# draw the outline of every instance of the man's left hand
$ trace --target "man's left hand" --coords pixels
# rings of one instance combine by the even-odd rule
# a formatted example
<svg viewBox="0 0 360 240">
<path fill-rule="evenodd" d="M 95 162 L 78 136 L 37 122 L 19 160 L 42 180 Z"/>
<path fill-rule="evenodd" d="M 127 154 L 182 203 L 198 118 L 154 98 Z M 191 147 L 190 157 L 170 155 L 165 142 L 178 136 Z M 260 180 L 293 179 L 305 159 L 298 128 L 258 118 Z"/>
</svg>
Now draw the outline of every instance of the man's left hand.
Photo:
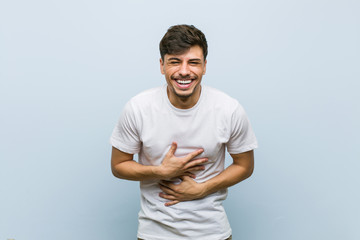
<svg viewBox="0 0 360 240">
<path fill-rule="evenodd" d="M 170 200 L 169 202 L 165 203 L 165 206 L 170 206 L 178 203 L 182 201 L 186 201 L 198 199 L 204 197 L 204 188 L 203 184 L 199 183 L 198 183 L 188 176 L 183 176 L 179 178 L 182 180 L 180 184 L 175 184 L 169 181 L 164 181 L 164 180 L 160 182 L 160 188 L 163 192 L 158 195 L 161 197 Z"/>
</svg>

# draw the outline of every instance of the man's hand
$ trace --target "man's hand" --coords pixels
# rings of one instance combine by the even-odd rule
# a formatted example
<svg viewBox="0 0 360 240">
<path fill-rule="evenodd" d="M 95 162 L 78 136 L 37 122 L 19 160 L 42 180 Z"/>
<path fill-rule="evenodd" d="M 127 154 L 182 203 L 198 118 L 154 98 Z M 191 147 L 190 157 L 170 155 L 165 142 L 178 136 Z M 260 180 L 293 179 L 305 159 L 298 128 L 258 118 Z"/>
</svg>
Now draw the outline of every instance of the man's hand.
<svg viewBox="0 0 360 240">
<path fill-rule="evenodd" d="M 203 164 L 209 160 L 206 158 L 193 159 L 204 151 L 200 149 L 188 154 L 184 157 L 175 157 L 174 154 L 177 148 L 177 143 L 173 142 L 170 149 L 165 156 L 161 164 L 157 167 L 158 174 L 162 176 L 167 179 L 183 176 L 189 176 L 195 178 L 195 175 L 191 172 L 196 171 L 203 170 L 206 168 L 200 164 Z"/>
<path fill-rule="evenodd" d="M 173 184 L 172 182 L 168 181 L 161 181 L 160 184 L 160 188 L 163 192 L 158 195 L 161 197 L 170 200 L 169 202 L 165 203 L 165 206 L 170 206 L 178 203 L 182 201 L 186 201 L 198 199 L 204 197 L 204 189 L 202 184 L 196 182 L 191 178 L 187 176 L 183 176 L 179 178 L 182 180 L 181 183 L 177 184 Z"/>
<path fill-rule="evenodd" d="M 205 197 L 210 194 L 215 192 L 229 187 L 250 177 L 253 171 L 254 167 L 254 155 L 253 150 L 247 152 L 236 154 L 230 154 L 233 159 L 233 163 L 218 175 L 204 182 L 200 183 L 195 182 L 191 177 L 185 176 L 180 177 L 182 181 L 180 184 L 174 184 L 168 181 L 160 181 L 160 188 L 163 192 L 158 195 L 161 197 L 171 201 L 165 203 L 165 206 L 170 206 L 178 203 L 182 201 L 186 201 L 193 200 Z"/>
</svg>

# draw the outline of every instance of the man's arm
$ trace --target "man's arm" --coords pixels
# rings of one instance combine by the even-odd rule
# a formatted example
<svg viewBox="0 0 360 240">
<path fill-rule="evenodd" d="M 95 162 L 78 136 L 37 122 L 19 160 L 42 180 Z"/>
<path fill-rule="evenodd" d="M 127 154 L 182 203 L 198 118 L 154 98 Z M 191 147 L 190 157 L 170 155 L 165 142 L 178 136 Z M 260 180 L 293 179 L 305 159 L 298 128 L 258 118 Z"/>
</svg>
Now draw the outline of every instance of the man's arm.
<svg viewBox="0 0 360 240">
<path fill-rule="evenodd" d="M 181 177 L 183 181 L 177 185 L 166 181 L 162 181 L 160 187 L 163 193 L 158 194 L 162 197 L 169 200 L 171 200 L 164 205 L 169 206 L 179 203 L 181 201 L 187 201 L 202 198 L 210 194 L 223 189 L 227 188 L 240 182 L 251 176 L 253 172 L 254 166 L 254 155 L 253 151 L 254 150 L 238 154 L 230 154 L 233 159 L 233 163 L 229 166 L 222 172 L 218 175 L 211 179 L 205 182 L 201 183 L 197 183 L 192 179 L 186 176 Z"/>
<path fill-rule="evenodd" d="M 205 158 L 193 159 L 204 151 L 201 149 L 197 150 L 189 154 L 184 157 L 179 158 L 174 156 L 177 146 L 176 142 L 173 142 L 170 149 L 165 156 L 160 166 L 146 166 L 139 163 L 133 160 L 133 154 L 126 153 L 119 150 L 113 147 L 112 149 L 111 164 L 111 168 L 114 176 L 124 179 L 131 180 L 141 181 L 145 180 L 162 179 L 169 179 L 174 177 L 183 176 L 189 176 L 195 179 L 195 175 L 190 172 L 196 171 L 203 170 L 205 166 L 199 165 L 209 161 Z"/>
</svg>

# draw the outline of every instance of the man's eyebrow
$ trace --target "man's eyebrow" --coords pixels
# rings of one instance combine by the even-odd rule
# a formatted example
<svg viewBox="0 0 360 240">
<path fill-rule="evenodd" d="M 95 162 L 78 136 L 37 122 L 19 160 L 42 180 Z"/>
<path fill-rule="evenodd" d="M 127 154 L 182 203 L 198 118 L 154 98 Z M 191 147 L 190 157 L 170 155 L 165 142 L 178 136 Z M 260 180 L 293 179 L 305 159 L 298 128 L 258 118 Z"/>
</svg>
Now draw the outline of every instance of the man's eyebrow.
<svg viewBox="0 0 360 240">
<path fill-rule="evenodd" d="M 168 61 L 173 60 L 180 61 L 180 59 L 175 57 L 172 57 L 168 59 Z"/>
<path fill-rule="evenodd" d="M 177 61 L 181 61 L 182 60 L 176 57 L 172 57 L 167 60 L 169 61 L 173 60 Z M 191 58 L 193 59 L 189 59 L 189 61 L 197 61 L 201 62 L 201 59 L 199 58 Z"/>
<path fill-rule="evenodd" d="M 201 61 L 201 59 L 199 58 L 194 58 L 192 59 L 188 60 L 190 61 Z"/>
</svg>

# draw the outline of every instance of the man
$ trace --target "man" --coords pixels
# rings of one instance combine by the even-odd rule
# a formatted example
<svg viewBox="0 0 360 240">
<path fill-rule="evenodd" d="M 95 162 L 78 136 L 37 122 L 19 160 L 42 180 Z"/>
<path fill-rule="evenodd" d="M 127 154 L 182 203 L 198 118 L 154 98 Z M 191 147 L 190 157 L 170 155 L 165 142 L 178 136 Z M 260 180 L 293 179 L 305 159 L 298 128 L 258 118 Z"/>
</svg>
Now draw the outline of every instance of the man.
<svg viewBox="0 0 360 240">
<path fill-rule="evenodd" d="M 160 43 L 160 69 L 166 80 L 165 86 L 147 90 L 134 97 L 127 103 L 120 119 L 111 136 L 112 152 L 112 173 L 119 178 L 140 181 L 141 195 L 141 208 L 139 215 L 138 238 L 146 240 L 176 240 L 180 239 L 213 240 L 231 239 L 231 229 L 221 202 L 227 197 L 227 188 L 247 178 L 252 174 L 254 165 L 253 149 L 257 147 L 257 142 L 243 108 L 236 100 L 217 90 L 200 84 L 206 71 L 207 42 L 203 33 L 192 25 L 177 25 L 168 29 Z M 225 147 L 231 156 L 234 162 L 224 170 Z M 133 154 L 139 154 L 139 163 L 133 160 Z"/>
</svg>

